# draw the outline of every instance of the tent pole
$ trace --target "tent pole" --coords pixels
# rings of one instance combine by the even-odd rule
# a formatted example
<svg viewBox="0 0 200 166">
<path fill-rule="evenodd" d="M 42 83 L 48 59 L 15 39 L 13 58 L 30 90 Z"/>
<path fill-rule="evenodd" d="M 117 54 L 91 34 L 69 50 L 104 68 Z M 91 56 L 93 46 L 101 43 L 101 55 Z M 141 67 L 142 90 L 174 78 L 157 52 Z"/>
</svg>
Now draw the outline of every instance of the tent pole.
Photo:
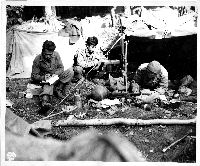
<svg viewBox="0 0 200 166">
<path fill-rule="evenodd" d="M 123 62 L 123 69 L 124 83 L 126 87 L 126 94 L 128 90 L 127 79 L 127 41 L 125 41 L 125 35 L 124 31 L 125 29 L 122 25 L 122 21 L 120 17 L 119 16 L 120 24 L 120 31 L 122 38 L 121 38 L 122 54 L 122 58 L 121 58 Z M 125 49 L 124 47 L 125 44 Z"/>
<path fill-rule="evenodd" d="M 129 42 L 125 41 L 125 54 L 124 59 L 125 57 L 125 63 L 124 61 L 125 65 L 125 74 L 124 72 L 125 78 L 126 92 L 126 94 L 128 90 L 128 86 L 127 73 L 127 63 L 128 65 L 127 60 L 127 49 L 128 43 Z"/>
</svg>

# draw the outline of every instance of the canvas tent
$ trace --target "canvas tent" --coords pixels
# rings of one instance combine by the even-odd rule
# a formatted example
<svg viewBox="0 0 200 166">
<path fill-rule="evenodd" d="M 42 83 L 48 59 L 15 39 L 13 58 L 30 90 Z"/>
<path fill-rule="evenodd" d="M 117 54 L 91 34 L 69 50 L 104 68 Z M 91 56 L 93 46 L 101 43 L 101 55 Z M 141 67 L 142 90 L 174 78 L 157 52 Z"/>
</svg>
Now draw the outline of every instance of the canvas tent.
<svg viewBox="0 0 200 166">
<path fill-rule="evenodd" d="M 195 76 L 197 56 L 197 26 L 194 25 L 195 12 L 179 17 L 177 11 L 166 7 L 162 8 L 158 8 L 153 11 L 147 10 L 143 8 L 141 16 L 136 15 L 132 15 L 128 17 L 123 17 L 122 20 L 123 26 L 127 27 L 125 34 L 129 36 L 128 53 L 128 61 L 130 70 L 135 70 L 139 65 L 141 63 L 147 62 L 151 60 L 157 59 L 168 68 L 169 65 L 174 70 L 182 68 L 189 70 L 192 70 L 193 76 Z M 65 69 L 72 66 L 73 62 L 73 56 L 77 48 L 84 45 L 84 40 L 86 39 L 86 35 L 94 35 L 98 37 L 100 46 L 105 48 L 109 45 L 106 40 L 113 40 L 112 44 L 120 37 L 119 32 L 117 35 L 113 28 L 105 28 L 104 33 L 97 33 L 102 31 L 101 26 L 103 19 L 97 16 L 98 17 L 93 17 L 82 20 L 83 30 L 83 35 L 85 38 L 80 38 L 75 45 L 69 45 L 69 38 L 59 36 L 57 32 L 37 32 L 26 30 L 21 30 L 14 28 L 7 32 L 6 41 L 7 44 L 6 53 L 11 55 L 10 65 L 7 71 L 7 76 L 15 78 L 26 78 L 30 77 L 32 63 L 34 58 L 37 54 L 41 53 L 42 45 L 45 40 L 50 40 L 54 41 L 57 47 L 56 50 L 60 53 Z M 113 51 L 114 53 L 114 58 L 116 58 L 117 54 L 114 47 Z M 175 60 L 181 63 L 179 64 L 173 64 Z M 136 65 L 131 69 L 131 64 Z M 192 69 L 187 67 L 193 65 Z"/>
<path fill-rule="evenodd" d="M 178 79 L 182 78 L 186 75 L 190 75 L 194 78 L 198 77 L 197 76 L 197 34 L 192 34 L 194 35 L 190 35 L 174 37 L 162 39 L 148 39 L 150 38 L 131 36 L 129 37 L 128 54 L 129 70 L 131 71 L 135 71 L 140 64 L 143 63 L 149 62 L 153 60 L 156 60 L 160 62 L 167 70 L 169 74 L 169 79 Z"/>
<path fill-rule="evenodd" d="M 77 47 L 78 47 L 79 43 L 79 42 L 74 45 L 69 45 L 69 37 L 67 37 L 59 36 L 57 32 L 50 32 L 52 33 L 44 32 L 35 32 L 15 29 L 13 28 L 7 32 L 6 40 L 6 52 L 7 54 L 11 54 L 11 59 L 9 67 L 7 71 L 7 77 L 18 78 L 29 78 L 31 73 L 33 60 L 34 60 L 35 56 L 41 53 L 43 42 L 46 40 L 52 40 L 56 45 L 56 50 L 60 55 L 63 62 L 64 68 L 66 69 L 72 66 L 73 62 L 73 56 Z"/>
<path fill-rule="evenodd" d="M 133 72 L 138 68 L 141 63 L 147 63 L 153 60 L 158 60 L 168 71 L 170 79 L 178 79 L 183 77 L 188 74 L 195 78 L 197 77 L 197 26 L 195 20 L 197 16 L 195 12 L 188 13 L 180 17 L 178 15 L 178 11 L 172 9 L 167 7 L 157 8 L 153 10 L 147 10 L 143 7 L 141 16 L 136 15 L 132 15 L 128 17 L 122 17 L 122 25 L 126 27 L 125 34 L 126 35 L 125 40 L 128 40 L 128 49 L 127 53 L 128 67 L 128 71 Z M 116 56 L 120 59 L 121 48 L 121 44 L 119 41 L 114 49 L 110 51 L 110 56 L 113 60 Z"/>
</svg>

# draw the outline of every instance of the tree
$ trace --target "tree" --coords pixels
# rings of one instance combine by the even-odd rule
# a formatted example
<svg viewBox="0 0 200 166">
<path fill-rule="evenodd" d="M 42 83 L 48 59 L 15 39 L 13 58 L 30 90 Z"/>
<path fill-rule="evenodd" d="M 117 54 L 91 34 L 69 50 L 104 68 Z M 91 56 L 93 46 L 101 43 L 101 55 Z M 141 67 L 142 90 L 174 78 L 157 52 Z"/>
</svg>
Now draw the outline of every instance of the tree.
<svg viewBox="0 0 200 166">
<path fill-rule="evenodd" d="M 25 7 L 21 6 L 13 6 L 7 5 L 6 8 L 7 23 L 6 28 L 8 29 L 15 25 L 20 24 L 21 24 L 23 20 L 22 19 L 23 8 Z"/>
</svg>

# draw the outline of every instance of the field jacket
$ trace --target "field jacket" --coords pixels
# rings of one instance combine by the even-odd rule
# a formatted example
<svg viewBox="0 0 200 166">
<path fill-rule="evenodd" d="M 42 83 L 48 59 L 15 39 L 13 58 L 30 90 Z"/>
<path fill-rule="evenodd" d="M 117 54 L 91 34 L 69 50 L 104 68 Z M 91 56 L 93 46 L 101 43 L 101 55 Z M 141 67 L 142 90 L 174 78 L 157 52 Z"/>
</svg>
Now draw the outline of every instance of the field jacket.
<svg viewBox="0 0 200 166">
<path fill-rule="evenodd" d="M 161 65 L 161 70 L 160 74 L 156 75 L 158 76 L 152 79 L 149 78 L 148 75 L 147 67 L 148 63 L 145 63 L 141 65 L 140 66 L 137 70 L 133 80 L 139 85 L 141 89 L 146 89 L 155 90 L 159 88 L 161 88 L 166 91 L 168 87 L 168 73 L 166 69 L 162 66 Z"/>
<path fill-rule="evenodd" d="M 52 58 L 50 62 L 48 62 L 43 58 L 42 54 L 37 55 L 34 60 L 33 63 L 31 77 L 33 81 L 40 82 L 44 80 L 45 80 L 45 74 L 54 74 L 59 75 L 64 71 L 64 67 L 61 59 L 59 53 L 58 54 L 55 50 L 52 56 Z"/>
</svg>

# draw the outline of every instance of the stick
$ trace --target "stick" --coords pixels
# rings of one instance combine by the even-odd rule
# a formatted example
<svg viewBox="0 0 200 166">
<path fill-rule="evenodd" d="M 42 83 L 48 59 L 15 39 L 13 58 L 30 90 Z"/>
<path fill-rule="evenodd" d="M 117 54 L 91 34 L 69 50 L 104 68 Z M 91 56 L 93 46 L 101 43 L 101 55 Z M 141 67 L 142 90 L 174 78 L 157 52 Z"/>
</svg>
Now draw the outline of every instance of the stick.
<svg viewBox="0 0 200 166">
<path fill-rule="evenodd" d="M 95 64 L 87 73 L 85 77 L 87 80 L 88 75 L 96 66 Z"/>
<path fill-rule="evenodd" d="M 56 107 L 62 103 L 70 94 L 69 92 L 58 104 L 57 103 L 55 107 L 54 105 L 54 109 L 50 112 L 48 116 L 49 116 L 55 111 Z M 85 80 L 83 79 L 82 79 L 71 89 L 73 90 L 83 81 Z"/>
<path fill-rule="evenodd" d="M 173 146 L 178 143 L 182 140 L 186 138 L 192 131 L 192 130 L 193 129 L 189 130 L 189 132 L 179 139 L 174 142 L 170 145 L 162 150 L 164 152 L 165 152 Z"/>
<path fill-rule="evenodd" d="M 44 120 L 54 116 L 60 114 L 64 112 L 66 112 L 66 110 L 63 110 L 63 111 L 50 115 L 41 119 L 42 120 Z M 70 111 L 70 112 L 76 109 L 78 107 L 76 107 L 71 110 Z"/>
<path fill-rule="evenodd" d="M 160 124 L 165 125 L 170 124 L 168 125 L 174 124 L 178 124 L 182 125 L 187 124 L 194 124 L 196 123 L 196 119 L 183 120 L 177 119 L 153 119 L 149 120 L 135 119 L 130 119 L 118 118 L 115 118 L 111 119 L 99 119 L 81 120 L 59 120 L 53 125 L 58 126 L 86 126 L 103 125 L 114 125 L 118 124 L 129 125 L 156 125 Z"/>
<path fill-rule="evenodd" d="M 49 116 L 55 111 L 56 107 L 62 103 L 70 94 L 69 92 L 59 103 L 54 106 L 54 109 L 50 112 L 48 116 L 40 119 L 38 121 L 46 119 L 52 116 Z M 84 78 L 82 81 L 82 79 L 71 89 L 74 90 L 83 80 L 84 82 Z M 58 115 L 56 114 L 60 114 L 58 113 L 53 115 L 53 116 Z M 63 112 L 62 110 L 61 114 Z"/>
</svg>

